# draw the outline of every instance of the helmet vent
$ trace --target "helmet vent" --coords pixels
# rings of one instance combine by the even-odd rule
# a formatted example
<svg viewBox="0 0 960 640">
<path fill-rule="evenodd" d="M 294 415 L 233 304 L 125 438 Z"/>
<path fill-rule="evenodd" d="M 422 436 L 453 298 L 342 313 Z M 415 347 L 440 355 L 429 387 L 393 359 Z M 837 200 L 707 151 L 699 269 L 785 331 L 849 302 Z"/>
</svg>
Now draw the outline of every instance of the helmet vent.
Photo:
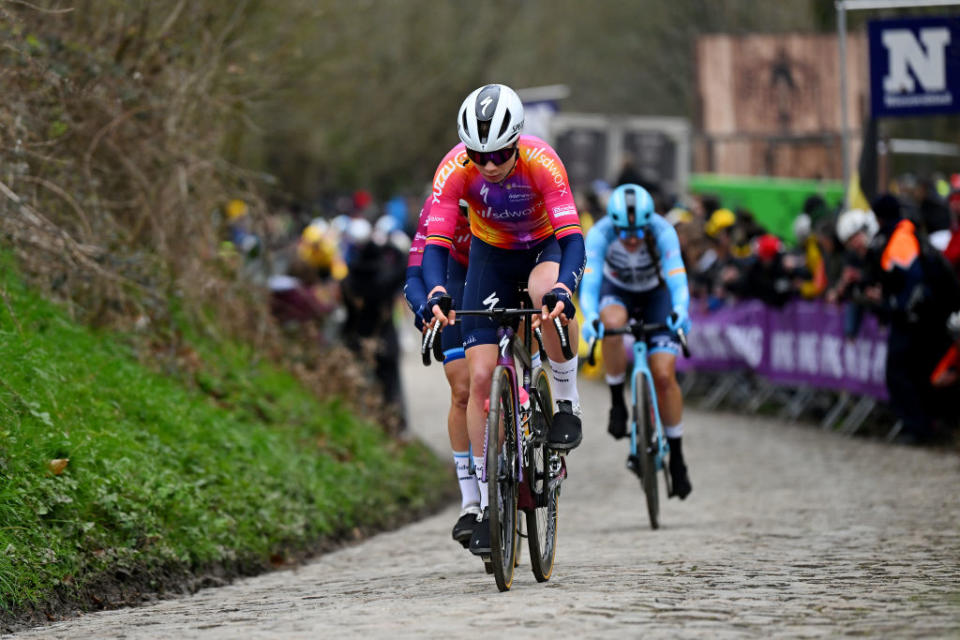
<svg viewBox="0 0 960 640">
<path fill-rule="evenodd" d="M 478 122 L 478 133 L 481 143 L 486 144 L 488 139 L 491 122 L 489 120 Z"/>
<path fill-rule="evenodd" d="M 500 129 L 497 138 L 502 137 L 507 131 L 511 121 L 511 115 L 509 111 L 507 111 L 504 116 L 502 125 Z"/>
</svg>

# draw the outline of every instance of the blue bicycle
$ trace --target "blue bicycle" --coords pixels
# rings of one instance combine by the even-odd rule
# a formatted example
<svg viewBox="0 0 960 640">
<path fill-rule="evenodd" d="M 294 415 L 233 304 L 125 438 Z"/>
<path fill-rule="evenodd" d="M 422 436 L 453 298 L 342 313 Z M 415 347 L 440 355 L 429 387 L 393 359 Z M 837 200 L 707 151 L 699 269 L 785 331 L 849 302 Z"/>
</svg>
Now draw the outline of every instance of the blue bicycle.
<svg viewBox="0 0 960 640">
<path fill-rule="evenodd" d="M 629 427 L 630 440 L 627 468 L 638 476 L 646 497 L 647 509 L 651 527 L 656 530 L 659 526 L 659 495 L 656 473 L 662 469 L 666 485 L 667 495 L 671 495 L 671 478 L 665 462 L 669 449 L 658 410 L 656 390 L 648 363 L 647 335 L 670 330 L 665 323 L 645 323 L 632 317 L 626 327 L 606 330 L 598 321 L 593 321 L 600 338 L 604 336 L 631 334 L 634 338 L 633 353 L 633 371 L 631 375 L 632 418 Z M 685 334 L 681 328 L 674 332 L 681 345 L 685 357 L 690 357 Z M 589 346 L 589 363 L 595 366 L 595 350 L 598 339 L 594 339 Z"/>
</svg>

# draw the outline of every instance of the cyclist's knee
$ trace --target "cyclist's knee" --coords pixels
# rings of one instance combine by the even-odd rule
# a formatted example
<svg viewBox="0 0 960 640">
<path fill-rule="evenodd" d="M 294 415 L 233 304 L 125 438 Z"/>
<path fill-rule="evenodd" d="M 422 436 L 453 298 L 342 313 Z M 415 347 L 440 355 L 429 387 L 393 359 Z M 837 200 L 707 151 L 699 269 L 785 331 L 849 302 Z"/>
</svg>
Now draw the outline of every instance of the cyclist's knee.
<svg viewBox="0 0 960 640">
<path fill-rule="evenodd" d="M 481 398 L 485 398 L 489 393 L 491 382 L 491 377 L 496 364 L 489 366 L 485 363 L 477 363 L 472 365 L 470 370 L 469 395 L 476 395 Z"/>
<path fill-rule="evenodd" d="M 606 328 L 621 328 L 625 326 L 627 322 L 627 313 L 625 308 L 616 304 L 605 306 L 600 312 L 601 321 Z"/>
<path fill-rule="evenodd" d="M 535 306 L 542 303 L 542 297 L 553 289 L 556 283 L 558 274 L 558 264 L 553 262 L 545 262 L 537 265 L 531 273 L 528 282 L 528 293 Z"/>
<path fill-rule="evenodd" d="M 667 389 L 677 384 L 675 372 L 675 363 L 672 359 L 651 357 L 649 361 L 650 370 L 653 377 L 655 386 L 659 389 Z"/>
<path fill-rule="evenodd" d="M 469 383 L 467 380 L 463 380 L 451 385 L 451 394 L 452 404 L 459 409 L 465 409 L 468 403 L 470 392 Z"/>
</svg>

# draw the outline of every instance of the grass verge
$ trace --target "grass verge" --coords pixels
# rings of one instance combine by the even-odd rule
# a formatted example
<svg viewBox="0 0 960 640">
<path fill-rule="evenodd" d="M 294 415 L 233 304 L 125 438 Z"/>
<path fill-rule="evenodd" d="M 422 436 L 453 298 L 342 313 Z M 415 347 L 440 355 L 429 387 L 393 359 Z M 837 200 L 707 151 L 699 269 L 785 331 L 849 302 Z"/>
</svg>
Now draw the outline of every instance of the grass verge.
<svg viewBox="0 0 960 640">
<path fill-rule="evenodd" d="M 355 417 L 340 401 L 321 403 L 285 373 L 255 361 L 242 347 L 207 344 L 197 346 L 203 363 L 194 386 L 157 373 L 138 363 L 133 350 L 120 339 L 75 325 L 59 308 L 30 291 L 15 274 L 8 259 L 0 258 L 0 631 L 86 609 L 127 604 L 170 590 L 183 591 L 269 568 L 366 531 L 408 520 L 450 497 L 436 494 L 436 487 L 452 487 L 447 467 L 419 443 L 401 443 L 387 437 L 378 427 Z"/>
</svg>

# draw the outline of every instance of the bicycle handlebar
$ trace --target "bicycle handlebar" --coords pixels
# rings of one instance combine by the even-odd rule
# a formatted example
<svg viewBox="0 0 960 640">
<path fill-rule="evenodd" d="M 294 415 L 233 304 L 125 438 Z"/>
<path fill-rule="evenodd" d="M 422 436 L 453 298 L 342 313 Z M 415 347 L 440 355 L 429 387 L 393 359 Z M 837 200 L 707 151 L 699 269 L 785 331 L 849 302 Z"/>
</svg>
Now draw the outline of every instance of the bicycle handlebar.
<svg viewBox="0 0 960 640">
<path fill-rule="evenodd" d="M 430 353 L 433 352 L 433 357 L 438 363 L 443 361 L 442 341 L 436 339 L 441 326 L 438 322 L 424 334 L 422 341 L 421 350 L 422 361 L 425 366 L 429 366 L 431 361 Z M 438 303 L 442 312 L 446 315 L 449 313 L 452 306 L 452 298 L 449 296 L 442 296 Z"/>
<path fill-rule="evenodd" d="M 492 308 L 481 310 L 455 310 L 458 316 L 477 316 L 490 317 L 501 322 L 507 318 L 539 315 L 543 312 L 539 309 L 527 308 Z M 432 328 L 427 330 L 422 339 L 421 350 L 423 364 L 429 367 L 431 360 L 429 351 L 433 350 L 435 360 L 442 361 L 443 354 L 439 347 L 440 341 L 435 339 L 442 327 L 438 321 Z M 566 328 L 555 317 L 554 325 L 558 332 L 565 358 L 572 358 L 573 354 L 569 344 L 569 336 Z M 438 303 L 445 316 L 451 311 L 452 299 L 448 296 L 443 296 Z M 533 332 L 542 353 L 545 353 L 541 331 L 538 327 Z"/>
<path fill-rule="evenodd" d="M 648 323 L 638 322 L 631 319 L 630 323 L 625 327 L 610 329 L 603 328 L 603 336 L 631 334 L 638 340 L 645 340 L 648 334 L 666 330 L 674 334 L 680 343 L 684 357 L 690 357 L 686 334 L 682 328 L 678 328 L 674 333 L 666 323 Z M 590 341 L 588 363 L 592 366 L 596 365 L 595 351 L 598 340 L 595 338 Z M 600 331 L 601 327 L 599 320 L 593 320 L 594 330 Z M 677 314 L 671 312 L 671 317 L 675 319 Z"/>
</svg>

